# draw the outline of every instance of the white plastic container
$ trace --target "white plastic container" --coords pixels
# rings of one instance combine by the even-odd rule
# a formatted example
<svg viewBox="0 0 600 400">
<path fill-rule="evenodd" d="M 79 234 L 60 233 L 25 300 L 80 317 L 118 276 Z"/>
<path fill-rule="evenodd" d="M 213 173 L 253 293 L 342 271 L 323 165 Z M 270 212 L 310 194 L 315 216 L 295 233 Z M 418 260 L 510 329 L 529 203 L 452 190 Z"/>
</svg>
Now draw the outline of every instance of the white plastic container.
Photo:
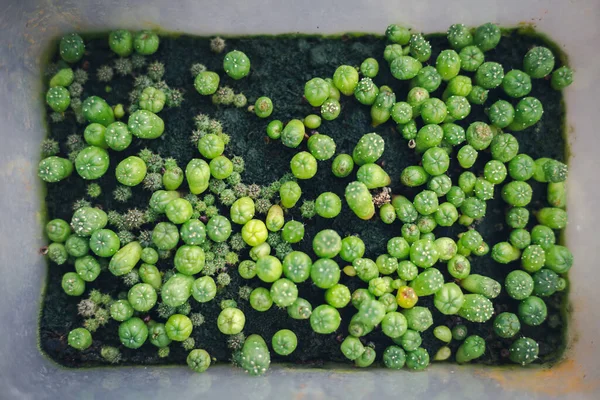
<svg viewBox="0 0 600 400">
<path fill-rule="evenodd" d="M 600 398 L 600 301 L 599 233 L 600 173 L 600 135 L 598 131 L 600 76 L 600 0 L 584 0 L 422 1 L 305 1 L 147 0 L 62 1 L 0 0 L 0 133 L 0 273 L 0 399 L 59 399 L 242 398 L 376 399 L 389 398 L 453 399 L 458 398 Z M 37 251 L 44 243 L 41 222 L 42 186 L 36 175 L 40 140 L 46 135 L 40 73 L 50 41 L 68 31 L 103 31 L 124 26 L 131 29 L 152 28 L 194 34 L 318 33 L 330 34 L 348 31 L 382 32 L 389 23 L 401 23 L 426 32 L 443 32 L 450 24 L 460 22 L 473 26 L 490 21 L 506 26 L 529 23 L 563 46 L 575 71 L 575 83 L 566 90 L 568 143 L 571 151 L 568 207 L 570 220 L 566 239 L 577 260 L 571 274 L 569 345 L 564 361 L 553 367 L 498 368 L 445 365 L 432 366 L 424 373 L 375 369 L 305 369 L 276 366 L 263 378 L 252 378 L 226 365 L 213 367 L 205 374 L 196 374 L 183 367 L 126 367 L 71 370 L 58 366 L 39 352 L 37 344 L 39 308 L 43 293 L 46 264 Z"/>
</svg>

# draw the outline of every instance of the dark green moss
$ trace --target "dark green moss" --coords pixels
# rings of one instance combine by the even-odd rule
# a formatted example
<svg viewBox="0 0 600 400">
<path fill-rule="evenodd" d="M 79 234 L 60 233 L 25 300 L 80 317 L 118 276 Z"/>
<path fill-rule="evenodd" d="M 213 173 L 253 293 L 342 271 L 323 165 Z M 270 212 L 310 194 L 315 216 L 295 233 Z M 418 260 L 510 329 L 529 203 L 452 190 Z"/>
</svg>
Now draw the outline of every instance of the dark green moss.
<svg viewBox="0 0 600 400">
<path fill-rule="evenodd" d="M 242 109 L 212 106 L 210 98 L 197 95 L 189 69 L 192 64 L 200 62 L 221 75 L 221 85 L 245 94 L 250 105 L 260 96 L 267 96 L 273 100 L 274 111 L 270 118 L 286 121 L 316 112 L 302 97 L 304 83 L 313 76 L 331 77 L 339 64 L 359 65 L 366 57 L 375 57 L 381 65 L 380 73 L 374 80 L 379 85 L 387 84 L 396 92 L 398 100 L 404 100 L 409 84 L 392 79 L 382 55 L 386 42 L 375 35 L 343 35 L 339 37 L 296 36 L 227 38 L 227 49 L 242 49 L 252 61 L 252 70 L 248 77 L 239 81 L 230 80 L 222 70 L 222 56 L 210 52 L 209 39 L 182 35 L 161 38 L 160 49 L 147 61 L 159 60 L 165 64 L 165 80 L 169 86 L 185 91 L 182 107 L 166 109 L 159 114 L 165 120 L 166 132 L 161 138 L 151 141 L 134 140 L 130 148 L 121 153 L 111 152 L 111 168 L 99 182 L 103 189 L 102 195 L 93 201 L 105 209 L 123 211 L 133 207 L 146 208 L 150 193 L 135 187 L 132 198 L 124 204 L 114 201 L 111 194 L 116 185 L 114 169 L 120 160 L 147 147 L 166 157 L 175 157 L 181 166 L 199 153 L 188 139 L 194 128 L 193 117 L 200 112 L 222 121 L 224 130 L 232 139 L 225 153 L 244 157 L 246 170 L 243 174 L 243 183 L 268 184 L 280 178 L 296 151 L 266 140 L 265 129 L 270 119 L 263 120 Z M 149 342 L 137 351 L 120 347 L 116 324 L 113 320 L 95 333 L 93 345 L 83 353 L 68 347 L 66 337 L 71 329 L 81 326 L 83 319 L 77 315 L 77 298 L 66 297 L 60 286 L 61 275 L 73 269 L 71 265 L 49 265 L 47 284 L 40 321 L 40 344 L 43 351 L 60 364 L 72 367 L 102 364 L 98 351 L 103 344 L 122 348 L 124 364 L 185 364 L 186 353 L 179 344 L 172 344 L 169 358 L 160 359 L 155 348 Z M 335 138 L 338 153 L 350 153 L 360 136 L 369 132 L 377 132 L 386 139 L 386 148 L 381 160 L 392 181 L 393 193 L 412 197 L 417 191 L 400 185 L 399 176 L 404 167 L 419 163 L 419 157 L 412 151 L 391 122 L 372 128 L 370 122 L 369 107 L 362 106 L 352 98 L 342 97 L 342 117 L 324 123 L 318 131 Z M 245 334 L 258 333 L 268 340 L 280 328 L 292 329 L 299 338 L 297 351 L 285 359 L 295 363 L 320 365 L 330 361 L 347 362 L 339 350 L 340 339 L 345 335 L 348 321 L 355 310 L 349 307 L 342 311 L 343 322 L 338 334 L 318 335 L 312 331 L 308 322 L 289 319 L 285 310 L 273 309 L 265 313 L 254 311 L 245 300 L 237 302 L 247 317 Z M 534 127 L 515 134 L 523 151 L 535 158 L 543 156 L 565 160 L 564 111 L 561 93 L 551 89 L 548 81 L 535 80 L 531 94 L 542 100 L 545 110 L 542 120 Z M 367 245 L 367 257 L 374 258 L 385 251 L 387 240 L 400 234 L 399 221 L 391 225 L 382 224 L 375 218 L 370 221 L 357 220 L 345 203 L 341 213 L 334 221 L 316 217 L 306 223 L 306 237 L 311 239 L 318 230 L 333 228 L 342 236 L 358 233 Z M 95 71 L 115 58 L 108 48 L 105 38 L 96 35 L 87 42 L 87 53 L 77 66 L 87 69 L 90 79 L 84 86 L 83 98 L 93 94 L 104 97 L 110 104 L 127 104 L 133 78 L 116 76 L 110 83 L 111 91 L 105 91 L 106 83 L 97 82 Z M 239 287 L 246 284 L 233 269 L 231 284 L 219 292 L 215 301 L 200 305 L 192 300 L 192 312 L 201 312 L 206 318 L 205 324 L 193 330 L 192 337 L 220 362 L 228 362 L 232 354 L 215 323 L 221 299 L 237 298 Z M 558 325 L 545 324 L 535 328 L 524 327 L 523 333 L 539 342 L 541 360 L 549 362 L 558 359 L 564 346 L 566 292 L 552 296 L 548 301 L 549 315 L 558 318 Z M 512 342 L 494 337 L 491 321 L 485 324 L 473 324 L 440 314 L 433 306 L 432 297 L 420 299 L 419 304 L 431 308 L 436 325 L 466 323 L 471 334 L 477 334 L 486 339 L 488 350 L 477 362 L 488 364 L 508 363 L 502 353 Z M 485 54 L 487 60 L 500 62 L 506 69 L 521 68 L 523 56 L 531 46 L 548 43 L 541 36 L 506 31 L 499 47 Z M 72 202 L 85 196 L 86 183 L 75 174 L 60 185 L 48 185 L 45 200 L 48 217 L 70 219 Z M 508 238 L 509 231 L 503 222 L 506 206 L 501 199 L 498 186 L 494 200 L 489 201 L 486 219 L 476 227 L 490 245 Z M 353 178 L 339 179 L 332 177 L 330 161 L 319 162 L 319 171 L 313 179 L 301 183 L 303 193 L 302 200 L 314 200 L 325 187 L 343 197 L 345 185 Z M 73 113 L 67 113 L 66 121 L 50 125 L 50 137 L 61 141 L 61 154 L 68 154 L 64 141 L 69 134 L 83 132 L 83 125 L 77 125 Z M 489 276 L 501 282 L 513 266 L 499 269 L 489 256 L 472 258 L 472 272 Z M 121 281 L 105 270 L 98 280 L 86 286 L 111 294 L 115 298 L 128 289 Z M 322 290 L 307 283 L 299 285 L 300 295 L 316 306 L 324 302 Z M 503 293 L 495 301 L 496 313 L 516 310 L 516 302 Z M 379 357 L 391 341 L 378 331 L 366 338 L 375 344 Z M 543 185 L 532 182 L 535 194 L 530 209 L 543 207 L 545 192 Z M 444 36 L 432 35 L 433 54 L 428 64 L 434 63 L 439 51 L 447 46 Z M 433 355 L 439 346 L 430 329 L 423 334 L 423 346 Z M 471 115 L 459 124 L 465 127 L 474 120 L 486 120 L 483 106 L 474 106 Z M 456 237 L 464 228 L 457 226 L 436 230 L 436 235 Z M 342 275 L 342 282 L 353 290 L 366 284 Z M 311 241 L 306 239 L 293 248 L 312 254 Z M 158 268 L 163 272 L 173 268 L 172 258 L 158 261 Z M 490 156 L 489 152 L 482 152 L 475 168 L 479 173 Z M 505 97 L 501 91 L 492 91 L 486 105 Z M 454 179 L 462 171 L 454 159 L 449 172 Z M 302 219 L 297 206 L 285 218 Z M 449 344 L 455 353 L 459 342 Z M 249 284 L 254 287 L 262 284 L 255 280 Z M 432 95 L 441 97 L 441 88 Z M 153 310 L 149 317 L 159 319 Z M 448 281 L 451 277 L 442 269 Z M 273 354 L 275 360 L 284 361 Z"/>
</svg>

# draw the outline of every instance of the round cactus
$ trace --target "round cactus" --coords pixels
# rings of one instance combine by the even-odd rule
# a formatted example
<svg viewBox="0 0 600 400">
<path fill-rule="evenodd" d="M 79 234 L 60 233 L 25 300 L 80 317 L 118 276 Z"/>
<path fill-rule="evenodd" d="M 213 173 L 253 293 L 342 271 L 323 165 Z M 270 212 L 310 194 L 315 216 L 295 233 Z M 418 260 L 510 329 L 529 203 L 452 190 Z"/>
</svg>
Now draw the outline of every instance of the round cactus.
<svg viewBox="0 0 600 400">
<path fill-rule="evenodd" d="M 493 327 L 495 332 L 499 337 L 506 338 L 510 338 L 515 336 L 521 329 L 521 325 L 518 316 L 512 313 L 508 312 L 503 312 L 495 318 Z"/>
<path fill-rule="evenodd" d="M 121 276 L 127 274 L 132 271 L 135 266 L 141 258 L 142 248 L 139 242 L 135 241 L 126 245 L 114 254 L 109 263 L 109 269 L 112 274 L 116 276 Z"/>
<path fill-rule="evenodd" d="M 132 134 L 137 137 L 143 139 L 155 139 L 162 135 L 164 131 L 164 123 L 162 119 L 151 111 L 145 110 L 138 110 L 129 116 L 128 126 Z"/>
<path fill-rule="evenodd" d="M 464 296 L 459 286 L 454 283 L 445 283 L 442 288 L 435 293 L 434 302 L 435 307 L 442 313 L 446 315 L 452 315 L 457 313 L 460 309 L 464 303 Z"/>
<path fill-rule="evenodd" d="M 97 179 L 103 176 L 109 168 L 110 160 L 107 151 L 102 148 L 94 146 L 88 146 L 79 152 L 75 160 L 75 166 L 78 173 L 83 179 L 90 180 Z"/>
<path fill-rule="evenodd" d="M 537 359 L 539 351 L 539 346 L 537 342 L 533 339 L 524 337 L 518 339 L 510 346 L 509 351 L 509 356 L 510 360 L 516 363 L 523 365 L 529 364 Z"/>
<path fill-rule="evenodd" d="M 69 63 L 74 63 L 78 61 L 83 57 L 85 49 L 85 45 L 83 39 L 78 34 L 74 33 L 70 33 L 62 37 L 60 43 L 59 48 L 59 52 L 62 59 Z"/>
<path fill-rule="evenodd" d="M 477 358 L 481 357 L 485 351 L 485 340 L 479 336 L 473 335 L 466 338 L 464 342 L 459 347 L 456 354 L 456 359 L 457 363 L 461 364 L 466 363 Z"/>
</svg>

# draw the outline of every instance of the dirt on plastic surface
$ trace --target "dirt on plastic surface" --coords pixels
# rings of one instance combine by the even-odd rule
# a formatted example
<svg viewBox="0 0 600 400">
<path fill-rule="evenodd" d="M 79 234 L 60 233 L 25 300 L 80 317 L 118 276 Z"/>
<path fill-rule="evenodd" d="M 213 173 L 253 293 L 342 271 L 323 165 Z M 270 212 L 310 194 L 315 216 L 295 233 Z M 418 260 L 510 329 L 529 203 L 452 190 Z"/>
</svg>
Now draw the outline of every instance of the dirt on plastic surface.
<svg viewBox="0 0 600 400">
<path fill-rule="evenodd" d="M 165 157 L 175 157 L 183 168 L 192 157 L 199 157 L 197 147 L 189 141 L 194 125 L 193 117 L 201 112 L 219 120 L 232 139 L 224 154 L 243 156 L 246 167 L 241 179 L 246 183 L 269 184 L 289 171 L 289 161 L 296 152 L 306 148 L 306 140 L 298 150 L 285 147 L 278 141 L 268 140 L 264 130 L 271 119 L 278 119 L 284 122 L 318 112 L 303 99 L 304 83 L 313 77 L 331 77 L 340 64 L 358 66 L 367 56 L 379 60 L 380 73 L 374 80 L 377 85 L 388 85 L 395 91 L 398 101 L 405 99 L 410 84 L 392 78 L 382 56 L 386 42 L 378 35 L 344 35 L 337 37 L 291 36 L 227 38 L 226 52 L 219 54 L 211 53 L 208 38 L 185 36 L 162 36 L 158 52 L 148 57 L 148 61 L 158 60 L 164 63 L 166 72 L 163 78 L 171 88 L 184 90 L 184 101 L 180 107 L 165 109 L 158 114 L 165 122 L 165 133 L 157 140 L 136 140 L 123 152 L 110 151 L 111 167 L 98 182 L 103 188 L 102 196 L 91 201 L 106 210 L 146 209 L 151 193 L 140 186 L 133 188 L 133 197 L 124 204 L 115 201 L 111 194 L 116 184 L 114 170 L 119 161 L 147 147 Z M 191 298 L 192 312 L 201 312 L 207 321 L 192 333 L 197 347 L 206 349 L 218 362 L 229 362 L 231 355 L 225 336 L 218 331 L 216 322 L 221 300 L 234 298 L 246 316 L 245 334 L 259 333 L 268 342 L 277 329 L 288 328 L 298 335 L 298 349 L 285 359 L 272 353 L 273 360 L 317 366 L 325 362 L 348 362 L 338 348 L 355 309 L 350 305 L 341 311 L 342 324 L 336 333 L 325 335 L 313 333 L 308 320 L 301 321 L 290 318 L 285 310 L 274 307 L 263 313 L 253 310 L 247 301 L 238 298 L 239 286 L 267 286 L 256 278 L 245 282 L 234 267 L 230 267 L 231 284 L 218 292 L 216 299 L 202 305 Z M 50 262 L 40 324 L 41 349 L 61 365 L 72 367 L 101 365 L 100 349 L 104 344 L 119 347 L 123 356 L 122 364 L 184 364 L 187 353 L 179 343 L 173 342 L 169 358 L 158 358 L 156 347 L 147 342 L 137 351 L 120 346 L 117 322 L 112 320 L 93 334 L 93 346 L 81 352 L 66 345 L 69 330 L 82 326 L 83 318 L 77 314 L 77 303 L 84 297 L 68 297 L 61 288 L 61 275 L 74 269 L 72 263 L 59 266 Z M 385 151 L 380 161 L 392 179 L 391 192 L 412 198 L 419 190 L 404 187 L 399 180 L 402 169 L 420 163 L 420 157 L 409 148 L 391 120 L 375 128 L 371 126 L 370 107 L 361 105 L 352 97 L 341 96 L 342 113 L 336 120 L 323 122 L 318 131 L 333 137 L 337 146 L 336 154 L 349 153 L 362 135 L 377 131 L 385 140 Z M 564 115 L 561 93 L 552 89 L 548 80 L 533 80 L 532 94 L 544 103 L 543 119 L 533 127 L 513 134 L 519 139 L 520 151 L 536 158 L 544 156 L 565 160 Z M 360 221 L 344 203 L 341 214 L 333 220 L 317 217 L 304 221 L 306 228 L 305 240 L 292 248 L 313 255 L 311 237 L 324 228 L 334 229 L 342 236 L 359 235 L 366 245 L 366 256 L 373 259 L 386 252 L 387 240 L 400 235 L 401 221 L 386 226 L 376 215 L 371 221 Z M 190 66 L 199 62 L 219 74 L 223 84 L 245 94 L 252 105 L 259 96 L 271 97 L 275 111 L 269 119 L 260 119 L 244 108 L 213 106 L 210 97 L 200 96 L 194 89 Z M 105 36 L 87 40 L 86 54 L 76 67 L 86 67 L 90 78 L 84 86 L 83 99 L 91 95 L 101 96 L 111 104 L 129 104 L 128 95 L 133 86 L 133 76 L 117 76 L 107 84 L 97 81 L 96 71 L 100 66 L 113 63 L 116 56 L 109 50 Z M 561 355 L 564 343 L 566 291 L 545 299 L 548 306 L 548 318 L 539 328 L 523 325 L 522 334 L 539 341 L 541 361 L 553 362 Z M 496 338 L 492 329 L 493 319 L 483 324 L 469 323 L 456 316 L 444 316 L 435 309 L 432 296 L 420 298 L 419 304 L 432 310 L 435 326 L 443 324 L 452 327 L 460 323 L 467 325 L 470 334 L 477 334 L 486 339 L 487 351 L 475 363 L 500 364 L 508 362 L 506 351 L 513 340 Z M 85 190 L 88 183 L 75 174 L 60 184 L 47 184 L 46 204 L 48 219 L 62 218 L 70 222 L 73 201 L 86 197 Z M 486 61 L 498 61 L 508 70 L 522 68 L 523 55 L 534 45 L 549 44 L 539 37 L 507 31 L 496 49 L 486 53 Z M 298 207 L 304 200 L 313 200 L 323 191 L 331 191 L 343 198 L 345 186 L 355 177 L 340 179 L 332 176 L 330 160 L 319 162 L 317 175 L 311 180 L 299 182 L 303 192 L 297 207 L 287 212 L 286 219 L 301 219 Z M 508 206 L 500 199 L 501 184 L 496 186 L 494 199 L 487 202 L 487 215 L 476 227 L 491 248 L 495 243 L 507 240 L 510 230 L 503 221 Z M 250 76 L 236 82 L 227 76 L 222 67 L 224 53 L 238 48 L 247 54 L 252 64 Z M 489 276 L 503 283 L 508 272 L 519 267 L 518 263 L 503 265 L 495 263 L 489 255 L 471 258 L 472 272 Z M 61 156 L 67 156 L 65 140 L 69 134 L 83 134 L 85 125 L 77 124 L 73 112 L 67 112 L 65 121 L 49 124 L 49 136 L 61 142 Z M 87 284 L 85 297 L 91 288 L 121 299 L 129 288 L 105 269 L 96 281 Z M 484 110 L 499 97 L 508 99 L 501 90 L 492 90 L 485 106 L 474 105 L 468 118 L 457 123 L 465 128 L 474 120 L 488 121 Z M 313 307 L 324 303 L 324 291 L 309 283 L 298 284 L 300 296 L 310 301 Z M 375 346 L 379 360 L 384 349 L 394 343 L 377 329 L 363 340 Z M 516 312 L 518 302 L 503 293 L 493 301 L 496 314 L 505 311 Z M 530 181 L 535 197 L 528 207 L 532 212 L 545 206 L 545 185 Z M 434 337 L 432 328 L 423 333 L 423 346 L 432 356 L 444 344 Z M 423 65 L 434 65 L 438 52 L 449 47 L 444 36 L 434 35 L 430 37 L 433 48 L 432 58 Z M 435 229 L 436 237 L 449 236 L 454 238 L 466 228 L 456 224 L 450 228 Z M 482 174 L 484 164 L 491 158 L 489 151 L 480 152 L 477 164 L 471 170 L 478 175 Z M 342 274 L 341 282 L 353 290 L 367 284 Z M 454 183 L 462 169 L 452 156 L 450 174 Z M 158 261 L 160 271 L 172 270 L 173 256 Z M 452 281 L 444 265 L 438 265 L 447 281 Z M 155 308 L 146 315 L 160 322 Z M 453 341 L 450 346 L 454 354 L 461 342 Z M 441 97 L 443 86 L 431 95 Z M 143 69 L 134 71 L 134 77 L 144 73 Z M 528 227 L 535 225 L 533 212 Z M 145 224 L 142 229 L 152 229 L 153 224 Z M 239 258 L 248 258 L 246 249 Z M 336 258 L 342 268 L 346 263 Z"/>
</svg>

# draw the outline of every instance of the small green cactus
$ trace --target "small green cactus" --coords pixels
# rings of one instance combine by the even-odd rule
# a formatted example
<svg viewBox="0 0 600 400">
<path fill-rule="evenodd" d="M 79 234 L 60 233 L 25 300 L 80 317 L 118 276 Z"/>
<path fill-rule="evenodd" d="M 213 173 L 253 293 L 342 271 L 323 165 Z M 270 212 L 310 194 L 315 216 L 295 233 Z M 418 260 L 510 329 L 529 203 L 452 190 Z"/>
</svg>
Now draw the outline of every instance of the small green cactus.
<svg viewBox="0 0 600 400">
<path fill-rule="evenodd" d="M 345 190 L 345 198 L 348 205 L 357 216 L 362 219 L 365 220 L 372 218 L 375 213 L 375 209 L 372 196 L 367 187 L 364 183 L 355 181 L 348 184 Z"/>
<path fill-rule="evenodd" d="M 510 360 L 518 364 L 525 365 L 530 363 L 534 361 L 538 358 L 539 348 L 538 343 L 534 340 L 530 338 L 523 337 L 516 340 L 510 347 L 509 352 L 509 356 Z"/>
<path fill-rule="evenodd" d="M 265 374 L 270 365 L 270 354 L 266 343 L 262 337 L 256 334 L 251 334 L 245 341 L 241 351 L 239 362 L 241 367 L 250 375 L 257 376 Z"/>
<path fill-rule="evenodd" d="M 374 163 L 380 158 L 384 151 L 385 145 L 384 139 L 379 135 L 375 133 L 370 133 L 363 135 L 355 147 L 352 156 L 356 164 L 360 166 L 369 163 Z"/>
<path fill-rule="evenodd" d="M 480 322 L 480 323 L 488 321 L 493 316 L 494 310 L 492 302 L 484 296 L 479 294 L 468 294 L 464 296 L 465 301 L 458 312 L 458 315 L 472 322 Z"/>
<path fill-rule="evenodd" d="M 456 354 L 456 359 L 457 363 L 461 364 L 466 363 L 472 360 L 480 357 L 484 354 L 486 346 L 485 345 L 485 340 L 479 336 L 473 335 L 466 338 L 464 342 L 459 347 Z"/>
</svg>

